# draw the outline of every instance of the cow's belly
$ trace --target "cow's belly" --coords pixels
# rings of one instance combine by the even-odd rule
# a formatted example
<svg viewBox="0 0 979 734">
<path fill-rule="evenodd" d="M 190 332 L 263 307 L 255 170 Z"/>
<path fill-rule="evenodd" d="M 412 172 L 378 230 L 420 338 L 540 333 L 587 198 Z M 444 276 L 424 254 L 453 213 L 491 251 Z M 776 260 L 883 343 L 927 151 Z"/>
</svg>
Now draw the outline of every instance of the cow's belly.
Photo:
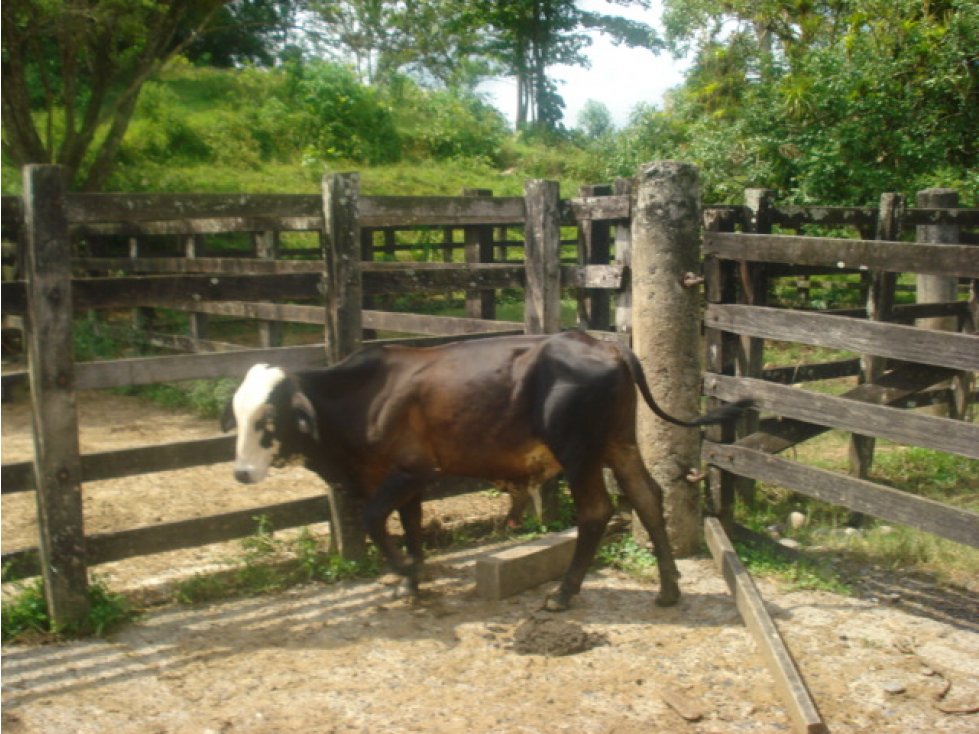
<svg viewBox="0 0 979 734">
<path fill-rule="evenodd" d="M 441 471 L 451 475 L 533 484 L 541 484 L 561 472 L 561 466 L 550 450 L 544 444 L 537 442 L 529 442 L 519 446 L 496 446 L 478 443 L 467 448 L 454 446 L 452 451 L 439 452 L 438 464 Z"/>
</svg>

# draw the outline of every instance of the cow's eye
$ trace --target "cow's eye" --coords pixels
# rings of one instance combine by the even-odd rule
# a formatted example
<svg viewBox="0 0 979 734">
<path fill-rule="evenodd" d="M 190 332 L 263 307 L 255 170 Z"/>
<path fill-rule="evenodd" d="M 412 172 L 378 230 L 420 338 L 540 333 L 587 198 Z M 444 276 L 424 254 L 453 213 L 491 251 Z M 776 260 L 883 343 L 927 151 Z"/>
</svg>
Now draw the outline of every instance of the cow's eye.
<svg viewBox="0 0 979 734">
<path fill-rule="evenodd" d="M 264 431 L 261 436 L 260 442 L 260 446 L 264 449 L 268 449 L 272 447 L 273 443 L 273 436 L 272 432 L 268 431 Z"/>
</svg>

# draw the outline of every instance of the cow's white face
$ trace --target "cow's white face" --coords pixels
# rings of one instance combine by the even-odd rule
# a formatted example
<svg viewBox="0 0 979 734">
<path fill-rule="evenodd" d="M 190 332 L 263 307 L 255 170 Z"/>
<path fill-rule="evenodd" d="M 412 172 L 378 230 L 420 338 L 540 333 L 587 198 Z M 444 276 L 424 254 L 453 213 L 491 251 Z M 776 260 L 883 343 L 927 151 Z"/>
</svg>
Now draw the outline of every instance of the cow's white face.
<svg viewBox="0 0 979 734">
<path fill-rule="evenodd" d="M 276 437 L 275 410 L 269 399 L 276 386 L 287 377 L 282 369 L 264 364 L 256 364 L 249 371 L 232 399 L 232 406 L 238 429 L 234 475 L 242 483 L 250 484 L 262 481 L 276 456 L 279 446 Z"/>
</svg>

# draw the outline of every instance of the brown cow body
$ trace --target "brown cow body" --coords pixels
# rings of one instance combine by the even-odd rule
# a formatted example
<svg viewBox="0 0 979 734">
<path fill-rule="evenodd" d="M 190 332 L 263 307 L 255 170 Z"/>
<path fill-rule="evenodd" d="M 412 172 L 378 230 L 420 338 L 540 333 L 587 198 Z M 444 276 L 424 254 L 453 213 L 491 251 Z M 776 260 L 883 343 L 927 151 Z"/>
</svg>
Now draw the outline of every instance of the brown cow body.
<svg viewBox="0 0 979 734">
<path fill-rule="evenodd" d="M 653 402 L 634 354 L 616 344 L 601 342 L 577 331 L 551 336 L 504 337 L 425 348 L 369 346 L 333 367 L 290 374 L 262 365 L 254 367 L 237 393 L 225 420 L 226 429 L 236 420 L 239 426 L 236 477 L 247 483 L 261 480 L 270 462 L 301 455 L 309 469 L 363 497 L 366 530 L 395 569 L 407 577 L 411 590 L 416 593 L 421 562 L 421 503 L 426 483 L 441 475 L 481 478 L 513 486 L 516 498 L 563 471 L 577 512 L 578 536 L 574 557 L 556 595 L 548 599 L 548 609 L 564 609 L 579 589 L 614 509 L 603 481 L 603 467 L 610 467 L 653 540 L 661 578 L 660 604 L 674 604 L 679 596 L 678 577 L 663 519 L 661 490 L 645 468 L 636 444 L 636 385 L 657 415 L 687 426 L 718 422 L 744 409 L 740 405 L 687 424 L 667 416 Z M 385 531 L 387 517 L 397 510 L 402 518 L 410 560 L 406 560 Z"/>
</svg>

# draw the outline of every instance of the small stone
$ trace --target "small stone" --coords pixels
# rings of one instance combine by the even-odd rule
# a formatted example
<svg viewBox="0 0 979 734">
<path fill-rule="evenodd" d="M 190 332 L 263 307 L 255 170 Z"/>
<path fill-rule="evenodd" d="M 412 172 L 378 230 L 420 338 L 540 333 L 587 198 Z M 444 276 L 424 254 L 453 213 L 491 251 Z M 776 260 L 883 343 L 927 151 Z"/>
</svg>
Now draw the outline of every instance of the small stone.
<svg viewBox="0 0 979 734">
<path fill-rule="evenodd" d="M 877 532 L 881 535 L 889 535 L 894 533 L 894 527 L 887 525 L 882 525 L 877 528 Z"/>
<path fill-rule="evenodd" d="M 852 537 L 860 535 L 860 530 L 856 528 L 848 527 L 844 529 L 843 534 L 848 537 Z"/>
<path fill-rule="evenodd" d="M 801 543 L 795 540 L 787 538 L 782 538 L 784 539 L 779 540 L 779 544 L 787 548 L 795 550 L 801 548 Z"/>
<path fill-rule="evenodd" d="M 885 682 L 883 689 L 888 695 L 899 695 L 906 692 L 906 687 L 902 684 L 896 681 Z"/>
<path fill-rule="evenodd" d="M 801 512 L 796 511 L 789 514 L 789 523 L 792 528 L 798 530 L 806 524 L 808 520 L 807 516 Z"/>
</svg>

